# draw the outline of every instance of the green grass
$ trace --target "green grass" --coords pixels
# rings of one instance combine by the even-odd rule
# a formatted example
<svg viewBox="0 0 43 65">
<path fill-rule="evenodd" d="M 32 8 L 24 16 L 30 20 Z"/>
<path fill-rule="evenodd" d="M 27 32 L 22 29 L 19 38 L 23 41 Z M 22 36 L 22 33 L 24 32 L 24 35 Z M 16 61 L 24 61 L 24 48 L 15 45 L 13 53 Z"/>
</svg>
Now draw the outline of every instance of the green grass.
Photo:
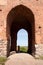
<svg viewBox="0 0 43 65">
<path fill-rule="evenodd" d="M 39 56 L 40 57 L 38 58 L 43 60 L 43 55 Z"/>
<path fill-rule="evenodd" d="M 43 55 L 38 55 L 40 56 L 36 58 L 35 56 L 35 59 L 38 59 L 43 60 Z"/>
<path fill-rule="evenodd" d="M 28 47 L 26 46 L 21 46 L 20 49 L 20 51 L 25 52 L 27 52 Z"/>
<path fill-rule="evenodd" d="M 8 59 L 5 57 L 0 57 L 0 64 L 3 65 L 6 63 L 4 62 Z"/>
</svg>

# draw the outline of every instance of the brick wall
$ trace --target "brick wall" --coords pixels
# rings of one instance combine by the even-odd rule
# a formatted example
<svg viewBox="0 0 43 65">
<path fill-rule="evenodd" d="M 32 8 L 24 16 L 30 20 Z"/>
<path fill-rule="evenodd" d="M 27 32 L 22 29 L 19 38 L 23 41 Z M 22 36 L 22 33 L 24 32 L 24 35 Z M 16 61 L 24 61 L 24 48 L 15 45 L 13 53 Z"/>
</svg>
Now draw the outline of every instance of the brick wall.
<svg viewBox="0 0 43 65">
<path fill-rule="evenodd" d="M 23 5 L 30 9 L 33 13 L 35 18 L 35 40 L 37 44 L 42 43 L 43 45 L 43 0 L 0 0 L 0 53 L 1 51 L 0 55 L 5 55 L 6 55 L 7 49 L 7 39 L 6 32 L 7 20 L 7 16 L 10 10 L 18 5 L 22 4 Z M 40 27 L 42 28 L 39 28 Z M 2 53 L 3 54 L 1 54 L 1 53 Z"/>
</svg>

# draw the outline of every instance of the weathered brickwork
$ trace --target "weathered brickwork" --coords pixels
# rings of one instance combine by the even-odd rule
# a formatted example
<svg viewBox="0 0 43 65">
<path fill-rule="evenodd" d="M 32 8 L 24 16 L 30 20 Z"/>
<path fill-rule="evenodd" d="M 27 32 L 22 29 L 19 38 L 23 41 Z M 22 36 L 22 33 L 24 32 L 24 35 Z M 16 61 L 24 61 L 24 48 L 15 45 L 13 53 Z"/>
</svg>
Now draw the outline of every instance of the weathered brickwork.
<svg viewBox="0 0 43 65">
<path fill-rule="evenodd" d="M 5 56 L 6 56 L 7 52 L 7 39 L 6 32 L 7 20 L 7 16 L 11 9 L 16 7 L 18 5 L 23 5 L 30 9 L 33 13 L 34 14 L 35 22 L 35 41 L 37 44 L 41 44 L 39 43 L 43 44 L 43 0 L 0 0 L 0 55 Z"/>
</svg>

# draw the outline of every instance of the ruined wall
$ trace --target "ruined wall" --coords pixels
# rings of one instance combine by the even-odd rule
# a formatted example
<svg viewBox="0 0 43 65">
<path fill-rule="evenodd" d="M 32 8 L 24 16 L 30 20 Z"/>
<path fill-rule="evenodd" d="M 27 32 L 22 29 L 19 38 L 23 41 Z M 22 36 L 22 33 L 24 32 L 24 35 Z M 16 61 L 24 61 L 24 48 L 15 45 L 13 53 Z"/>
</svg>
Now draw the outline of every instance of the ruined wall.
<svg viewBox="0 0 43 65">
<path fill-rule="evenodd" d="M 7 39 L 6 32 L 7 20 L 7 16 L 10 10 L 18 5 L 22 5 L 21 4 L 27 7 L 33 12 L 35 19 L 35 41 L 37 44 L 42 43 L 43 45 L 43 0 L 0 0 L 0 55 L 4 56 L 2 55 L 6 56 L 7 50 L 6 52 L 7 48 Z"/>
</svg>

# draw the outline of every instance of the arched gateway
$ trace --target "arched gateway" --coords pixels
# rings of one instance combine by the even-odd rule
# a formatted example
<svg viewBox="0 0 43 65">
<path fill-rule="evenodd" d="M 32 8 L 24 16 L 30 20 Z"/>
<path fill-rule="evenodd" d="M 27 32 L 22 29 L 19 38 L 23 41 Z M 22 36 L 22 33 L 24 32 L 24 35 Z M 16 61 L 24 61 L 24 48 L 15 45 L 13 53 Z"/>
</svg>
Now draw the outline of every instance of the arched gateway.
<svg viewBox="0 0 43 65">
<path fill-rule="evenodd" d="M 17 34 L 18 30 L 22 29 L 22 28 L 26 30 L 27 30 L 29 39 L 28 42 L 29 40 L 28 49 L 28 53 L 33 54 L 35 53 L 35 24 L 34 15 L 32 11 L 30 9 L 23 5 L 19 5 L 14 8 L 12 8 L 12 10 L 8 13 L 7 18 L 7 31 L 6 29 L 8 43 L 7 48 L 7 57 L 9 55 L 10 51 L 16 51 L 16 47 L 17 43 L 16 42 L 17 38 Z"/>
</svg>

